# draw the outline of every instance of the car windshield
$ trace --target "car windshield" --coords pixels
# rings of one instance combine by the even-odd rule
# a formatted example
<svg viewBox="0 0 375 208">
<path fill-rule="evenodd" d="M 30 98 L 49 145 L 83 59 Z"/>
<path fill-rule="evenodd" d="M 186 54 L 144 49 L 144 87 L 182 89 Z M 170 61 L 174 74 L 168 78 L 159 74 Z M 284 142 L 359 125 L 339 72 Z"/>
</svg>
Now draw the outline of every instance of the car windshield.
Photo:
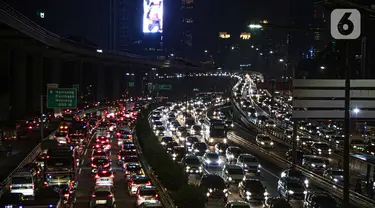
<svg viewBox="0 0 375 208">
<path fill-rule="evenodd" d="M 165 127 L 163 126 L 159 126 L 158 125 L 157 130 L 162 131 L 166 130 L 165 129 Z"/>
<path fill-rule="evenodd" d="M 129 157 L 125 157 L 124 161 L 127 162 L 138 162 L 138 157 L 134 157 L 128 156 Z"/>
<path fill-rule="evenodd" d="M 173 138 L 171 137 L 163 137 L 162 140 L 163 141 L 167 143 L 168 142 L 174 141 L 173 140 Z"/>
<path fill-rule="evenodd" d="M 30 177 L 12 177 L 12 184 L 32 184 L 32 178 Z"/>
<path fill-rule="evenodd" d="M 242 150 L 238 148 L 231 148 L 230 151 L 232 154 L 237 155 L 241 154 L 242 152 Z"/>
<path fill-rule="evenodd" d="M 108 159 L 102 158 L 94 158 L 93 163 L 99 164 L 108 163 L 109 162 Z"/>
<path fill-rule="evenodd" d="M 325 143 L 317 143 L 313 145 L 316 146 L 314 147 L 321 149 L 329 149 L 329 145 Z"/>
<path fill-rule="evenodd" d="M 243 161 L 246 162 L 253 162 L 257 163 L 258 162 L 256 158 L 254 157 L 244 157 Z"/>
<path fill-rule="evenodd" d="M 332 170 L 331 173 L 332 176 L 343 176 L 344 172 L 343 170 Z"/>
<path fill-rule="evenodd" d="M 229 168 L 227 169 L 229 174 L 232 175 L 243 175 L 244 173 L 242 169 L 243 168 Z"/>
<path fill-rule="evenodd" d="M 97 191 L 93 194 L 97 197 L 108 197 L 112 194 L 108 191 Z"/>
<path fill-rule="evenodd" d="M 211 160 L 219 160 L 219 155 L 214 153 L 209 153 L 208 155 L 207 153 L 207 158 Z"/>
<path fill-rule="evenodd" d="M 324 160 L 320 158 L 308 158 L 307 160 L 311 162 L 312 163 L 324 163 Z"/>
<path fill-rule="evenodd" d="M 188 158 L 184 161 L 188 164 L 200 164 L 200 160 L 196 157 L 190 157 Z"/>
<path fill-rule="evenodd" d="M 268 136 L 260 136 L 259 139 L 263 141 L 271 141 L 271 138 Z"/>
<path fill-rule="evenodd" d="M 301 183 L 295 182 L 289 182 L 287 185 L 288 188 L 294 189 L 298 189 L 303 188 L 303 185 Z"/>
<path fill-rule="evenodd" d="M 187 141 L 191 143 L 199 142 L 199 141 L 197 137 L 189 137 L 188 136 Z"/>
<path fill-rule="evenodd" d="M 201 150 L 206 150 L 207 149 L 207 145 L 204 143 L 198 143 L 197 145 L 196 143 L 196 147 L 195 145 L 196 149 Z"/>
<path fill-rule="evenodd" d="M 258 190 L 264 190 L 264 186 L 263 185 L 260 181 L 256 180 L 246 180 L 245 182 L 245 186 L 246 188 L 250 188 Z"/>
<path fill-rule="evenodd" d="M 226 186 L 223 179 L 222 178 L 218 176 L 219 177 L 209 177 L 205 179 L 202 182 L 204 183 L 201 185 L 205 185 L 208 188 L 225 189 L 226 187 Z"/>
<path fill-rule="evenodd" d="M 290 170 L 289 173 L 289 177 L 293 177 L 300 178 L 305 176 L 303 175 L 302 172 L 295 170 Z"/>
<path fill-rule="evenodd" d="M 140 191 L 140 195 L 143 196 L 152 196 L 157 194 L 156 190 L 154 189 L 148 189 Z"/>
<path fill-rule="evenodd" d="M 135 184 L 147 184 L 150 180 L 148 178 L 144 177 L 145 178 L 136 178 L 132 180 Z"/>
<path fill-rule="evenodd" d="M 193 126 L 193 129 L 196 131 L 201 131 L 203 129 L 199 126 Z"/>
</svg>

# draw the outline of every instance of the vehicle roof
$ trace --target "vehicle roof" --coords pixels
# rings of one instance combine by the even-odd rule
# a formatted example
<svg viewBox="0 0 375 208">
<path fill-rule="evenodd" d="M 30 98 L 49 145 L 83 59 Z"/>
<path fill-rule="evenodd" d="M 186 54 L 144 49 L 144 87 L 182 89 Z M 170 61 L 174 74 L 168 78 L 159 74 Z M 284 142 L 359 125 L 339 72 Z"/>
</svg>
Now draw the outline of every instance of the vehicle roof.
<svg viewBox="0 0 375 208">
<path fill-rule="evenodd" d="M 241 169 L 242 171 L 242 167 L 238 165 L 230 164 L 228 164 L 224 166 L 226 167 L 224 168 L 229 169 Z"/>
</svg>

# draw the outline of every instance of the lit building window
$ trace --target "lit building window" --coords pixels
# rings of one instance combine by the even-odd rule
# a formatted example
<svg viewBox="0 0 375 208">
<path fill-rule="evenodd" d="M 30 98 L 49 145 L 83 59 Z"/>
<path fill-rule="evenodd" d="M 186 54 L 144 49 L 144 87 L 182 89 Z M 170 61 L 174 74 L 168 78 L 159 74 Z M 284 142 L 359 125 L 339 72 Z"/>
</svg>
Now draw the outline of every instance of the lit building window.
<svg viewBox="0 0 375 208">
<path fill-rule="evenodd" d="M 189 23 L 187 24 L 193 23 L 193 18 L 183 18 L 182 22 L 185 23 Z"/>
<path fill-rule="evenodd" d="M 230 38 L 230 34 L 229 34 L 226 32 L 219 32 L 219 38 L 223 38 L 224 39 Z"/>
<path fill-rule="evenodd" d="M 251 34 L 247 32 L 243 32 L 240 34 L 240 38 L 244 40 L 247 40 L 251 38 Z"/>
</svg>

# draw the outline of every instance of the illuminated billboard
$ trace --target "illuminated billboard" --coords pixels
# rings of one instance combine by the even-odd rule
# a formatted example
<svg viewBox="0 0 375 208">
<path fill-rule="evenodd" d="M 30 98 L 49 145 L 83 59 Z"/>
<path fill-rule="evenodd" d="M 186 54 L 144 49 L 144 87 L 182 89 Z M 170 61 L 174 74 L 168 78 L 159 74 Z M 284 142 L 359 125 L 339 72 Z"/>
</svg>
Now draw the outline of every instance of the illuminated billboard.
<svg viewBox="0 0 375 208">
<path fill-rule="evenodd" d="M 144 1 L 143 6 L 143 32 L 146 33 L 162 33 L 163 25 L 163 0 L 142 0 Z"/>
</svg>

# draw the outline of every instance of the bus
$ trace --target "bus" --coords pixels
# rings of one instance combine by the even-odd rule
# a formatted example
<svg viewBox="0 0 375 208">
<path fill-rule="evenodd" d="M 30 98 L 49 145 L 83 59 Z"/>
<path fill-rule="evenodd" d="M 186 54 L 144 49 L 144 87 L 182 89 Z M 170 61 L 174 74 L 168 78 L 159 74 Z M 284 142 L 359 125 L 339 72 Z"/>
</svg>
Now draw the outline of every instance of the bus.
<svg viewBox="0 0 375 208">
<path fill-rule="evenodd" d="M 225 123 L 221 120 L 209 118 L 205 118 L 205 119 L 202 126 L 203 126 L 204 137 L 207 143 L 211 145 L 211 144 L 220 143 L 224 143 L 228 142 L 226 140 Z"/>
</svg>

